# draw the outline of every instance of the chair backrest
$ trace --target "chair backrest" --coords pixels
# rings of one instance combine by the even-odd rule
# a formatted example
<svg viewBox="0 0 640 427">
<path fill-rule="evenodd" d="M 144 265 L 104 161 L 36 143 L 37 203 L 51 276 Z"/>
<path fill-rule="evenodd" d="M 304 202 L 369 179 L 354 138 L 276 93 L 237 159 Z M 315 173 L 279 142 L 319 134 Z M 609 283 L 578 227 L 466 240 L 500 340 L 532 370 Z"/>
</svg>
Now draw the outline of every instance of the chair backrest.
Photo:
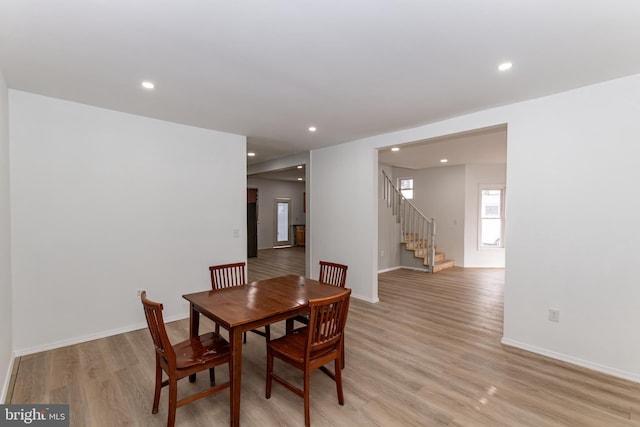
<svg viewBox="0 0 640 427">
<path fill-rule="evenodd" d="M 141 291 L 141 298 L 149 331 L 150 331 L 156 350 L 159 356 L 165 357 L 170 363 L 175 362 L 175 353 L 169 339 L 166 331 L 162 313 L 163 307 L 161 303 L 154 302 L 146 298 L 146 291 Z"/>
<path fill-rule="evenodd" d="M 341 294 L 334 296 L 309 300 L 310 315 L 308 329 L 309 333 L 307 345 L 307 356 L 326 351 L 329 347 L 337 347 L 344 332 L 349 306 L 351 289 L 346 289 Z"/>
<path fill-rule="evenodd" d="M 209 267 L 211 278 L 211 282 L 213 290 L 221 289 L 229 287 L 238 286 L 246 284 L 245 275 L 245 262 L 238 262 L 240 263 L 235 263 L 213 266 Z"/>
<path fill-rule="evenodd" d="M 320 270 L 319 281 L 323 283 L 330 284 L 344 288 L 346 283 L 346 277 L 348 266 L 346 265 L 330 262 L 324 261 L 320 261 Z"/>
</svg>

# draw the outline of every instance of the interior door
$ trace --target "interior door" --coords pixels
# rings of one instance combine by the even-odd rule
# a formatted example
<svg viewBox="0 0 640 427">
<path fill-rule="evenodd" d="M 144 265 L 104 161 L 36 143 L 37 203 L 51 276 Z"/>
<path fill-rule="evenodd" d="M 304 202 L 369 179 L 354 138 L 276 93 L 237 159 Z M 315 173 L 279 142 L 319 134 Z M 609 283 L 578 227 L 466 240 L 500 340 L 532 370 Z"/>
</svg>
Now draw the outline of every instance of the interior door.
<svg viewBox="0 0 640 427">
<path fill-rule="evenodd" d="M 257 212 L 257 189 L 247 189 L 247 258 L 257 257 L 257 219 L 258 221 Z"/>
<path fill-rule="evenodd" d="M 274 226 L 275 234 L 275 246 L 291 246 L 291 199 L 287 198 L 275 198 L 275 222 Z"/>
</svg>

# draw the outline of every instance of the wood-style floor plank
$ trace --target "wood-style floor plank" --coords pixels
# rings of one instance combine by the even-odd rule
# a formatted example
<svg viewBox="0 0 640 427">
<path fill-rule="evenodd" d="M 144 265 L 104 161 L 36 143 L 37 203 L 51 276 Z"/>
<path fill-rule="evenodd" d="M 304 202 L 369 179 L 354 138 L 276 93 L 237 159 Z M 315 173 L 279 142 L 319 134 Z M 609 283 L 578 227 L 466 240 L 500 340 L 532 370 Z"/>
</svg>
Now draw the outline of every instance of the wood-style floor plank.
<svg viewBox="0 0 640 427">
<path fill-rule="evenodd" d="M 495 269 L 465 269 L 456 267 L 433 275 L 409 270 L 397 270 L 379 275 L 379 303 L 374 304 L 352 299 L 346 334 L 346 367 L 343 372 L 345 406 L 338 406 L 334 382 L 320 372 L 312 373 L 311 416 L 313 426 L 587 426 L 640 426 L 640 385 L 500 344 L 502 332 L 504 270 Z M 19 358 L 11 403 L 70 403 L 72 426 L 165 426 L 167 413 L 167 395 L 163 392 L 159 413 L 152 416 L 154 357 L 149 333 L 146 329 Z M 304 420 L 302 399 L 276 384 L 269 400 L 265 399 L 265 343 L 262 337 L 250 333 L 243 350 L 243 376 L 241 423 L 247 426 L 301 426 Z M 249 280 L 253 281 L 288 273 L 304 275 L 304 248 L 259 251 L 259 256 L 248 260 Z M 177 426 L 227 426 L 229 421 L 228 390 L 177 409 Z M 188 337 L 188 320 L 168 324 L 170 337 L 176 340 Z M 301 385 L 301 373 L 285 364 L 277 364 L 276 369 L 288 380 Z M 183 381 L 179 387 L 179 397 L 207 386 L 205 374 L 194 385 Z M 284 334 L 284 321 L 272 326 L 272 336 Z M 229 376 L 225 368 L 216 368 L 217 381 L 225 381 Z M 202 322 L 206 331 L 212 322 Z"/>
</svg>

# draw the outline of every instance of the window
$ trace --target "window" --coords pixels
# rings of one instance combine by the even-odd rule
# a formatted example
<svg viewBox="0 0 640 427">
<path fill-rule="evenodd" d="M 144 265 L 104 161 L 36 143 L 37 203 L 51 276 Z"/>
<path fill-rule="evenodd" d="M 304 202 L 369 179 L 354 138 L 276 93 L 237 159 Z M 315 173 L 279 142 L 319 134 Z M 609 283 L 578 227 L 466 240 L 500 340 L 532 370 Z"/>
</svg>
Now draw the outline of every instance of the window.
<svg viewBox="0 0 640 427">
<path fill-rule="evenodd" d="M 275 198 L 275 216 L 274 220 L 275 236 L 275 246 L 286 246 L 291 245 L 290 227 L 291 225 L 291 200 L 288 198 Z"/>
<path fill-rule="evenodd" d="M 480 188 L 480 203 L 479 246 L 482 248 L 500 248 L 504 247 L 504 187 L 492 186 L 484 186 Z"/>
<path fill-rule="evenodd" d="M 407 199 L 413 199 L 413 179 L 411 178 L 401 178 L 398 180 L 398 184 L 400 189 L 401 194 Z"/>
</svg>

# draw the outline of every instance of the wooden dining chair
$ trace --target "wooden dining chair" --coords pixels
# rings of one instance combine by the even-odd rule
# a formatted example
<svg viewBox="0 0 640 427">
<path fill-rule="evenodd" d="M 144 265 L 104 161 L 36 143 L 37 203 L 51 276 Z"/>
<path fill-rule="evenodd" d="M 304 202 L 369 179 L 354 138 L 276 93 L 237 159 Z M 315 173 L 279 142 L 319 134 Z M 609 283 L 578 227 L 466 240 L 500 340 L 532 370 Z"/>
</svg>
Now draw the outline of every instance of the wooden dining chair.
<svg viewBox="0 0 640 427">
<path fill-rule="evenodd" d="M 319 281 L 326 284 L 329 284 L 344 288 L 346 284 L 346 278 L 348 267 L 349 266 L 341 264 L 325 261 L 319 261 L 320 268 Z M 297 321 L 306 325 L 309 323 L 309 316 L 306 312 L 305 314 L 299 315 L 291 319 L 287 319 L 285 323 L 285 329 L 287 334 L 291 333 L 294 328 L 294 322 Z M 343 369 L 345 364 L 344 359 L 344 351 L 342 357 L 341 364 Z"/>
<path fill-rule="evenodd" d="M 324 261 L 319 261 L 320 269 L 320 273 L 318 281 L 327 284 L 329 284 L 344 288 L 346 284 L 346 277 L 348 266 L 346 265 Z M 304 315 L 299 315 L 291 319 L 287 319 L 286 324 L 286 333 L 290 333 L 293 329 L 294 325 L 294 320 L 304 324 L 308 324 L 309 318 L 309 314 L 302 314 Z"/>
<path fill-rule="evenodd" d="M 309 300 L 310 315 L 308 327 L 296 329 L 292 333 L 272 341 L 267 340 L 267 361 L 266 398 L 269 399 L 271 395 L 272 381 L 275 381 L 304 399 L 305 425 L 310 427 L 310 373 L 318 368 L 335 381 L 337 390 L 339 404 L 344 406 L 344 401 L 340 361 L 342 357 L 343 347 L 343 336 L 348 312 L 351 290 L 346 288 L 342 293 L 336 296 Z M 273 372 L 274 368 L 274 358 L 278 358 L 303 372 L 303 389 L 301 390 Z M 325 365 L 334 360 L 334 372 L 330 371 Z"/>
<path fill-rule="evenodd" d="M 346 284 L 346 278 L 348 267 L 347 265 L 324 261 L 319 261 L 320 267 L 319 281 L 323 283 L 330 284 L 344 288 Z"/>
<path fill-rule="evenodd" d="M 215 386 L 215 378 L 214 367 L 227 363 L 230 371 L 230 350 L 228 342 L 218 334 L 214 332 L 207 333 L 176 344 L 171 344 L 166 331 L 162 313 L 163 305 L 146 298 L 146 291 L 142 291 L 141 298 L 148 327 L 155 346 L 155 387 L 152 414 L 158 413 L 159 401 L 162 387 L 169 386 L 169 403 L 167 427 L 174 427 L 177 408 L 230 387 L 230 381 Z M 177 401 L 177 380 L 207 369 L 210 373 L 210 388 Z M 162 381 L 163 371 L 167 374 L 169 379 Z"/>
<path fill-rule="evenodd" d="M 247 282 L 245 278 L 245 262 L 237 262 L 239 263 L 234 263 L 210 266 L 209 268 L 211 279 L 212 289 L 217 290 L 237 286 L 245 285 Z M 253 330 L 251 331 L 266 338 L 270 337 L 270 325 L 266 325 L 264 331 L 260 330 Z M 220 326 L 216 322 L 215 330 L 218 334 Z M 246 344 L 246 331 L 243 336 L 243 340 Z"/>
</svg>

